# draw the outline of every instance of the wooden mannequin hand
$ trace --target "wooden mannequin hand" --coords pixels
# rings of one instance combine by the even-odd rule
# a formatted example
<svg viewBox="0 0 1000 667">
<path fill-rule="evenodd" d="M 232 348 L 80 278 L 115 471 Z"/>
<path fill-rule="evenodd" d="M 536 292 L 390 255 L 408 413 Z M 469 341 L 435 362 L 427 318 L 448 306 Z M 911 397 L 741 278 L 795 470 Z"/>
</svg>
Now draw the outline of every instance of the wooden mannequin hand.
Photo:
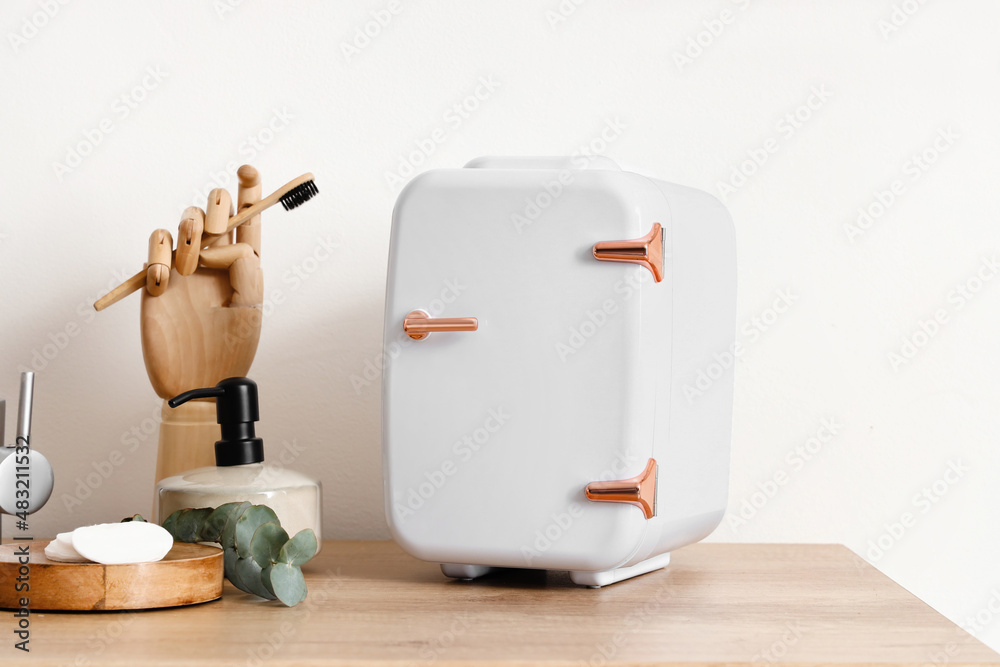
<svg viewBox="0 0 1000 667">
<path fill-rule="evenodd" d="M 190 389 L 213 386 L 224 378 L 248 375 L 259 341 L 262 316 L 263 282 L 260 264 L 260 215 L 255 216 L 235 229 L 235 243 L 228 233 L 206 248 L 199 248 L 202 228 L 219 219 L 228 220 L 232 213 L 230 196 L 223 190 L 212 190 L 205 212 L 193 206 L 185 210 L 178 231 L 176 260 L 171 264 L 152 263 L 147 266 L 149 281 L 141 296 L 140 327 L 143 357 L 149 378 L 156 393 L 165 400 Z M 261 195 L 260 177 L 255 168 L 245 164 L 239 170 L 238 208 L 242 209 L 259 200 Z M 154 261 L 154 248 L 157 244 L 171 246 L 170 233 L 158 229 L 151 239 L 150 261 Z"/>
</svg>

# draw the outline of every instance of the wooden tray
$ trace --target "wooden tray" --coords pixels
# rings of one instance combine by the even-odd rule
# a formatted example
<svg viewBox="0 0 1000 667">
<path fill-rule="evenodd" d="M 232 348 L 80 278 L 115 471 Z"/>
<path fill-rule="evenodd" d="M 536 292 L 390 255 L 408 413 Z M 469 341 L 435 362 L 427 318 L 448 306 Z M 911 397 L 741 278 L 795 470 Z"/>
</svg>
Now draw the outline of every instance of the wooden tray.
<svg viewBox="0 0 1000 667">
<path fill-rule="evenodd" d="M 222 594 L 224 566 L 222 549 L 212 546 L 176 542 L 163 560 L 151 563 L 104 565 L 96 563 L 67 563 L 52 561 L 45 557 L 44 549 L 50 540 L 0 544 L 0 609 L 19 609 L 21 597 L 29 597 L 31 610 L 91 611 L 160 608 L 195 604 L 220 598 Z M 18 548 L 28 545 L 30 555 L 29 592 L 18 592 L 15 588 L 19 574 Z"/>
</svg>

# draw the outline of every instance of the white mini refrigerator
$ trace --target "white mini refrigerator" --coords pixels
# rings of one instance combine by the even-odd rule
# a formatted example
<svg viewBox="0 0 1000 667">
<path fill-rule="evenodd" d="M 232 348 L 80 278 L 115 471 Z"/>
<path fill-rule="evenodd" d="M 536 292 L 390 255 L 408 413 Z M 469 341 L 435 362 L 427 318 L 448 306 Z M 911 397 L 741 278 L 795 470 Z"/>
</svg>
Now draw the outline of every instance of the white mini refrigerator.
<svg viewBox="0 0 1000 667">
<path fill-rule="evenodd" d="M 708 194 L 623 170 L 608 158 L 481 158 L 460 169 L 432 170 L 413 179 L 400 194 L 393 215 L 386 296 L 383 367 L 383 461 L 386 516 L 394 539 L 414 557 L 441 564 L 444 575 L 471 580 L 495 567 L 569 570 L 575 583 L 596 588 L 666 566 L 671 550 L 704 538 L 720 523 L 726 506 L 732 424 L 733 362 L 735 332 L 736 272 L 734 229 L 724 205 Z"/>
</svg>

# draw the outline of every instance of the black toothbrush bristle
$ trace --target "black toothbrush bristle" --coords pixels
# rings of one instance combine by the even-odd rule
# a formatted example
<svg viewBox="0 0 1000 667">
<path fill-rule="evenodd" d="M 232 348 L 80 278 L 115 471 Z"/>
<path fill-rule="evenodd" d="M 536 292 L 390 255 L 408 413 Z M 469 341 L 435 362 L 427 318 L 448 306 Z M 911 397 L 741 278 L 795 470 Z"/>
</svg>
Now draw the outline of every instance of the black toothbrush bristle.
<svg viewBox="0 0 1000 667">
<path fill-rule="evenodd" d="M 313 180 L 309 180 L 297 186 L 280 198 L 280 201 L 285 210 L 291 210 L 308 201 L 318 193 L 318 189 Z"/>
</svg>

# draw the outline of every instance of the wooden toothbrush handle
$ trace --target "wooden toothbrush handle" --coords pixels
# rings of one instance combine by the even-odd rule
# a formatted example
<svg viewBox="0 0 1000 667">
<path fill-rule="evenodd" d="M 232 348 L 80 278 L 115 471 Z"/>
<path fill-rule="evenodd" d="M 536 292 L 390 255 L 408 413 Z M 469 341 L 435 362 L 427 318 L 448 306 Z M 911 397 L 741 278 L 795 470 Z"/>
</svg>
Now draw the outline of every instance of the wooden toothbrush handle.
<svg viewBox="0 0 1000 667">
<path fill-rule="evenodd" d="M 94 303 L 95 310 L 100 311 L 117 302 L 132 293 L 146 286 L 147 274 L 146 268 L 138 272 L 113 289 L 100 299 Z"/>
</svg>

